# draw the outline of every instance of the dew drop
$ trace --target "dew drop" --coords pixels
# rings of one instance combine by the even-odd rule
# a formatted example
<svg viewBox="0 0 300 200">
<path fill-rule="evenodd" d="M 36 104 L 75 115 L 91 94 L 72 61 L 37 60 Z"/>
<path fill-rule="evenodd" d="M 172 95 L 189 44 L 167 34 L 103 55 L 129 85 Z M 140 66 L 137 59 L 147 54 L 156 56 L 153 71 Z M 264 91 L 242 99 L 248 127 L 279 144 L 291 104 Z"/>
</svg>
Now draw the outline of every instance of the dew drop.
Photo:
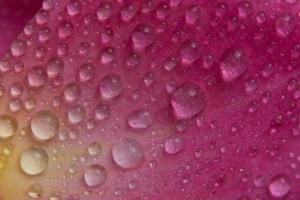
<svg viewBox="0 0 300 200">
<path fill-rule="evenodd" d="M 78 105 L 74 105 L 76 106 L 71 107 L 68 112 L 67 115 L 70 123 L 73 124 L 77 124 L 83 121 L 85 117 L 85 112 L 84 108 Z"/>
<path fill-rule="evenodd" d="M 281 175 L 274 177 L 269 184 L 268 188 L 271 195 L 275 198 L 281 198 L 285 196 L 291 191 L 291 187 L 289 179 L 285 176 Z"/>
<path fill-rule="evenodd" d="M 54 138 L 58 131 L 59 127 L 59 121 L 57 117 L 53 112 L 45 110 L 46 111 L 42 111 L 35 114 L 31 120 L 30 127 L 31 125 L 31 130 L 34 137 L 36 139 L 39 141 L 46 141 L 51 139 Z"/>
<path fill-rule="evenodd" d="M 177 136 L 173 136 L 169 138 L 165 141 L 164 148 L 166 153 L 169 154 L 176 154 L 180 152 L 181 150 L 182 152 L 183 146 L 183 139 Z"/>
<path fill-rule="evenodd" d="M 67 13 L 71 16 L 75 16 L 79 14 L 81 10 L 81 6 L 79 2 L 77 0 L 73 0 L 69 2 L 66 8 L 67 9 Z"/>
<path fill-rule="evenodd" d="M 293 17 L 289 14 L 284 14 L 280 16 L 276 19 L 275 25 L 277 34 L 277 35 L 284 38 L 288 36 L 294 31 L 295 27 L 295 23 Z"/>
<path fill-rule="evenodd" d="M 48 155 L 46 151 L 42 148 L 38 147 L 29 147 L 29 148 L 22 152 L 20 159 L 20 164 L 21 168 L 26 174 L 31 175 L 38 175 L 44 172 L 46 169 L 48 165 Z"/>
<path fill-rule="evenodd" d="M 94 116 L 96 120 L 102 121 L 109 118 L 111 114 L 111 110 L 109 106 L 105 104 L 100 103 L 100 104 L 97 105 L 94 110 Z"/>
<path fill-rule="evenodd" d="M 146 25 L 140 24 L 142 25 L 138 25 L 134 30 L 132 34 L 132 38 L 133 46 L 135 50 L 139 51 L 143 50 L 154 42 L 154 33 L 152 27 L 148 25 Z"/>
<path fill-rule="evenodd" d="M 192 5 L 193 6 L 189 6 L 186 11 L 185 14 L 185 20 L 187 24 L 192 25 L 193 25 L 199 20 L 200 16 L 200 10 L 198 6 Z"/>
<path fill-rule="evenodd" d="M 196 41 L 192 40 L 188 40 L 182 45 L 180 53 L 181 55 L 181 60 L 182 64 L 187 66 L 192 64 L 200 58 L 200 47 L 198 43 Z"/>
<path fill-rule="evenodd" d="M 101 151 L 102 151 L 102 147 L 101 144 L 100 144 L 97 142 L 91 142 L 93 143 L 89 144 L 88 148 L 88 152 L 91 156 L 95 156 L 100 155 Z"/>
<path fill-rule="evenodd" d="M 41 67 L 35 66 L 37 67 L 33 67 L 28 73 L 28 80 L 29 86 L 34 87 L 40 87 L 44 85 L 47 79 L 47 75 L 43 68 Z"/>
<path fill-rule="evenodd" d="M 107 178 L 107 173 L 106 169 L 102 166 L 97 164 L 91 164 L 86 170 L 85 168 L 84 175 L 84 180 L 86 185 L 90 187 L 97 187 L 103 184 Z"/>
<path fill-rule="evenodd" d="M 143 164 L 145 158 L 144 157 L 144 151 L 142 146 L 136 141 L 132 139 L 128 138 L 124 138 L 114 145 L 112 149 L 112 155 L 114 160 L 116 164 L 122 168 L 127 169 L 131 169 L 139 167 Z"/>
<path fill-rule="evenodd" d="M 80 66 L 78 74 L 79 74 L 79 79 L 81 82 L 85 82 L 89 81 L 94 78 L 95 69 L 93 65 L 88 63 L 85 63 Z"/>
<path fill-rule="evenodd" d="M 17 130 L 17 123 L 16 119 L 13 118 L 7 115 L 3 115 L 1 116 L 0 117 L 0 139 L 6 139 L 11 137 L 14 136 Z"/>
<path fill-rule="evenodd" d="M 64 97 L 67 102 L 71 102 L 74 101 L 79 98 L 81 94 L 81 90 L 79 86 L 75 83 L 70 83 L 67 85 L 66 86 L 64 90 Z"/>
<path fill-rule="evenodd" d="M 136 14 L 137 10 L 135 6 L 133 5 L 128 5 L 123 8 L 122 9 L 120 13 L 121 15 L 121 19 L 125 22 L 127 22 L 131 20 Z"/>
<path fill-rule="evenodd" d="M 173 94 L 171 99 L 171 103 L 175 116 L 179 119 L 188 119 L 194 116 L 200 112 L 204 109 L 205 105 L 204 95 L 202 89 L 200 88 L 196 85 L 192 83 L 184 83 L 177 88 Z"/>
<path fill-rule="evenodd" d="M 13 56 L 17 57 L 22 55 L 25 54 L 27 47 L 26 43 L 22 40 L 18 39 L 14 41 L 11 46 L 11 51 Z"/>
<path fill-rule="evenodd" d="M 235 81 L 235 80 L 246 72 L 248 68 L 248 58 L 244 50 L 240 47 L 233 47 L 228 49 L 227 49 L 222 56 L 220 63 L 220 67 L 222 79 L 226 82 L 230 82 Z"/>
<path fill-rule="evenodd" d="M 55 78 L 60 74 L 63 72 L 64 64 L 64 63 L 61 59 L 57 58 L 53 58 L 49 60 L 46 66 L 47 70 L 48 79 L 49 78 Z"/>
<path fill-rule="evenodd" d="M 101 4 L 97 10 L 97 14 L 98 20 L 102 22 L 103 21 L 107 20 L 112 16 L 113 12 L 113 10 L 111 9 L 113 9 L 111 4 L 107 2 L 105 2 Z"/>
<path fill-rule="evenodd" d="M 138 109 L 140 110 L 136 110 L 129 114 L 128 119 L 128 124 L 131 128 L 136 129 L 145 129 L 149 127 L 153 124 L 154 120 L 154 117 L 151 111 L 147 109 Z"/>
<path fill-rule="evenodd" d="M 61 22 L 58 26 L 58 36 L 63 39 L 70 37 L 73 33 L 73 24 L 71 22 L 63 21 L 65 22 Z"/>
<path fill-rule="evenodd" d="M 123 84 L 120 76 L 116 74 L 111 73 L 102 78 L 102 79 L 99 85 L 100 93 L 103 100 L 110 100 L 120 95 L 123 90 Z"/>
<path fill-rule="evenodd" d="M 35 199 L 39 199 L 41 198 L 43 193 L 43 189 L 42 185 L 38 183 L 33 183 L 35 184 L 31 184 L 28 189 L 27 192 L 27 194 L 30 198 Z"/>
</svg>

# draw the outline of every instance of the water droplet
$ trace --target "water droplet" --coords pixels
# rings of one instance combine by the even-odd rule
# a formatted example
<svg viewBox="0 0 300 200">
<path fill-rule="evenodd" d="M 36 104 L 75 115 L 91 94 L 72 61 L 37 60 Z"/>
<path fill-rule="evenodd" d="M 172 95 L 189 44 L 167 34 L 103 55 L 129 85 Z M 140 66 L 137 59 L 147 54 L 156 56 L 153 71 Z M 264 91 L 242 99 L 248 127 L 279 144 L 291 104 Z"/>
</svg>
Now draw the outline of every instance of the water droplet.
<svg viewBox="0 0 300 200">
<path fill-rule="evenodd" d="M 180 55 L 181 53 L 181 60 L 182 64 L 187 66 L 192 64 L 200 58 L 200 47 L 198 43 L 196 41 L 192 40 L 186 40 L 188 41 L 184 42 L 181 48 Z"/>
<path fill-rule="evenodd" d="M 123 84 L 120 76 L 116 74 L 111 73 L 102 78 L 102 79 L 99 86 L 101 97 L 105 100 L 110 100 L 120 95 L 123 90 Z"/>
<path fill-rule="evenodd" d="M 112 155 L 114 160 L 119 167 L 126 169 L 130 169 L 140 167 L 143 163 L 145 158 L 144 157 L 144 151 L 141 145 L 136 141 L 132 139 L 128 138 L 124 138 L 114 145 L 112 149 Z"/>
<path fill-rule="evenodd" d="M 277 34 L 277 35 L 281 37 L 286 37 L 288 36 L 294 31 L 295 27 L 295 23 L 293 18 L 294 17 L 289 14 L 284 14 L 280 16 L 276 19 L 275 25 Z"/>
<path fill-rule="evenodd" d="M 67 85 L 66 86 L 64 90 L 64 95 L 65 99 L 67 102 L 71 102 L 79 98 L 81 94 L 81 90 L 79 86 L 75 83 L 70 83 Z"/>
<path fill-rule="evenodd" d="M 86 82 L 92 79 L 93 79 L 95 73 L 95 69 L 93 65 L 88 63 L 85 63 L 80 66 L 78 74 L 79 74 L 79 80 L 82 82 Z"/>
<path fill-rule="evenodd" d="M 222 79 L 226 82 L 231 82 L 235 80 L 246 72 L 248 68 L 248 57 L 245 52 L 241 47 L 234 47 L 227 49 L 222 56 L 220 63 L 220 67 Z"/>
<path fill-rule="evenodd" d="M 185 20 L 187 24 L 192 25 L 193 25 L 199 20 L 200 16 L 200 9 L 199 7 L 195 5 L 192 5 L 188 7 L 185 13 Z"/>
<path fill-rule="evenodd" d="M 40 10 L 35 16 L 36 22 L 38 25 L 42 25 L 47 23 L 49 18 L 47 11 L 43 10 Z"/>
<path fill-rule="evenodd" d="M 81 10 L 81 6 L 79 2 L 77 0 L 73 0 L 69 2 L 66 8 L 67 9 L 67 13 L 71 16 L 75 16 L 79 14 Z"/>
<path fill-rule="evenodd" d="M 108 19 L 112 16 L 113 12 L 113 9 L 111 4 L 107 2 L 105 2 L 101 4 L 97 10 L 97 16 L 99 21 L 104 21 Z"/>
<path fill-rule="evenodd" d="M 49 78 L 55 78 L 60 74 L 62 73 L 64 67 L 64 63 L 61 59 L 57 58 L 53 58 L 49 60 L 46 66 L 47 70 L 48 79 Z"/>
<path fill-rule="evenodd" d="M 173 94 L 171 100 L 171 104 L 173 108 L 175 116 L 179 119 L 188 119 L 194 116 L 200 112 L 204 109 L 205 105 L 204 95 L 202 89 L 200 88 L 196 85 L 192 83 L 184 83 L 177 88 Z"/>
<path fill-rule="evenodd" d="M 16 119 L 13 118 L 7 115 L 4 115 L 0 116 L 0 139 L 4 139 L 9 138 L 15 135 L 15 134 L 17 130 L 17 123 Z"/>
<path fill-rule="evenodd" d="M 28 189 L 27 191 L 27 195 L 31 198 L 33 199 L 37 199 L 41 198 L 43 193 L 43 189 L 42 185 L 38 183 L 33 183 L 35 184 L 31 184 Z"/>
<path fill-rule="evenodd" d="M 58 26 L 58 36 L 63 39 L 70 37 L 73 33 L 73 24 L 71 22 L 63 21 L 65 22 L 61 22 Z"/>
<path fill-rule="evenodd" d="M 247 1 L 243 1 L 239 3 L 238 8 L 238 13 L 239 17 L 245 19 L 247 17 L 253 12 L 253 8 L 251 3 Z"/>
<path fill-rule="evenodd" d="M 125 22 L 127 22 L 131 20 L 135 15 L 137 10 L 135 6 L 130 4 L 131 5 L 127 5 L 123 8 L 122 9 L 120 12 L 122 20 Z"/>
<path fill-rule="evenodd" d="M 132 34 L 132 38 L 133 46 L 135 50 L 140 51 L 144 49 L 150 45 L 154 42 L 154 33 L 152 27 L 148 25 L 138 25 L 134 30 Z"/>
<path fill-rule="evenodd" d="M 101 63 L 105 65 L 106 64 L 108 64 L 114 61 L 115 57 L 114 49 L 112 47 L 108 47 L 102 50 L 104 51 L 101 54 Z"/>
<path fill-rule="evenodd" d="M 111 114 L 111 111 L 109 106 L 105 104 L 101 104 L 103 103 L 99 104 L 95 107 L 94 112 L 94 116 L 96 120 L 102 121 L 109 118 Z"/>
<path fill-rule="evenodd" d="M 20 162 L 21 168 L 26 174 L 31 175 L 38 175 L 44 172 L 46 169 L 48 165 L 48 155 L 46 151 L 42 148 L 38 147 L 30 147 L 21 153 Z"/>
<path fill-rule="evenodd" d="M 47 79 L 47 77 L 46 73 L 42 67 L 35 66 L 37 67 L 33 67 L 28 73 L 28 80 L 29 86 L 34 87 L 40 87 L 44 85 Z"/>
<path fill-rule="evenodd" d="M 291 191 L 291 187 L 289 179 L 285 176 L 281 175 L 274 177 L 269 184 L 268 188 L 271 195 L 276 198 L 281 198 L 285 196 Z"/>
<path fill-rule="evenodd" d="M 85 117 L 85 112 L 84 108 L 78 105 L 74 105 L 76 106 L 71 107 L 68 112 L 67 114 L 68 116 L 69 122 L 72 124 L 77 124 L 83 121 Z"/>
<path fill-rule="evenodd" d="M 128 124 L 131 128 L 138 129 L 144 129 L 149 127 L 153 124 L 154 120 L 154 117 L 151 111 L 147 109 L 138 109 L 140 110 L 136 110 L 129 114 L 128 119 Z"/>
<path fill-rule="evenodd" d="M 164 148 L 166 153 L 169 154 L 176 154 L 180 152 L 181 150 L 182 152 L 183 146 L 183 139 L 177 136 L 173 136 L 169 138 L 165 141 Z"/>
<path fill-rule="evenodd" d="M 46 141 L 51 139 L 54 138 L 58 131 L 59 127 L 59 122 L 57 117 L 53 112 L 45 110 L 46 111 L 42 111 L 35 114 L 31 120 L 30 127 L 31 125 L 31 130 L 34 137 L 36 139 L 40 141 Z"/>
<path fill-rule="evenodd" d="M 88 149 L 88 153 L 92 156 L 100 155 L 101 151 L 102 151 L 102 147 L 101 144 L 100 144 L 97 142 L 91 142 L 93 143 L 89 144 Z"/>
<path fill-rule="evenodd" d="M 107 177 L 107 173 L 106 169 L 102 166 L 97 164 L 91 164 L 84 172 L 84 180 L 87 186 L 92 187 L 97 187 L 103 184 L 105 181 Z"/>
<path fill-rule="evenodd" d="M 11 48 L 12 55 L 17 57 L 22 55 L 25 54 L 27 47 L 26 43 L 22 40 L 18 39 L 16 40 L 12 43 Z"/>
</svg>

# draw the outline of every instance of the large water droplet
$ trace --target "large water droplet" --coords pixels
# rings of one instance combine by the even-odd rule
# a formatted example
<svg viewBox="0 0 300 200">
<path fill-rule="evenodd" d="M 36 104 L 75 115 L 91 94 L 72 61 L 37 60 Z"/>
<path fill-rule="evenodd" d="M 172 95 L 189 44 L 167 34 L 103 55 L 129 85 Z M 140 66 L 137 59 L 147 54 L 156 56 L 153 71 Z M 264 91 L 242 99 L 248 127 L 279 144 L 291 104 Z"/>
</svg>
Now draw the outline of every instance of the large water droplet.
<svg viewBox="0 0 300 200">
<path fill-rule="evenodd" d="M 101 95 L 104 100 L 110 100 L 120 95 L 123 90 L 123 86 L 121 78 L 119 75 L 115 74 L 112 73 L 105 76 L 101 81 L 99 86 L 100 92 Z"/>
<path fill-rule="evenodd" d="M 273 178 L 269 184 L 269 191 L 272 196 L 276 198 L 281 198 L 285 196 L 291 191 L 291 187 L 290 180 L 285 176 L 284 175 L 280 175 Z"/>
<path fill-rule="evenodd" d="M 57 116 L 53 113 L 50 111 L 42 111 L 37 113 L 36 113 L 31 120 L 31 128 L 34 138 L 40 141 L 46 141 L 51 139 L 54 138 L 58 131 L 59 126 L 59 122 Z"/>
<path fill-rule="evenodd" d="M 102 185 L 105 181 L 107 177 L 107 173 L 106 169 L 102 166 L 97 164 L 91 164 L 84 172 L 84 180 L 87 186 L 92 187 L 96 187 Z"/>
<path fill-rule="evenodd" d="M 20 159 L 20 164 L 21 168 L 26 174 L 31 175 L 38 175 L 44 172 L 46 169 L 48 165 L 48 155 L 46 151 L 42 148 L 38 147 L 31 147 L 22 152 Z"/>
<path fill-rule="evenodd" d="M 4 139 L 12 137 L 16 133 L 17 129 L 17 123 L 16 119 L 13 118 L 7 115 L 3 115 L 1 116 L 0 117 L 0 139 Z"/>
<path fill-rule="evenodd" d="M 235 80 L 243 74 L 245 73 L 248 68 L 248 57 L 245 52 L 241 47 L 233 47 L 231 48 L 226 50 L 223 55 L 220 62 L 220 67 L 222 79 L 227 82 L 230 82 Z"/>
<path fill-rule="evenodd" d="M 132 139 L 128 138 L 124 138 L 114 145 L 112 149 L 112 154 L 113 158 L 117 165 L 121 167 L 121 168 L 128 169 L 136 168 L 142 165 L 144 161 L 144 151 L 141 145 L 136 141 Z"/>
<path fill-rule="evenodd" d="M 131 128 L 138 129 L 144 129 L 149 127 L 152 125 L 154 121 L 154 117 L 151 111 L 147 109 L 140 109 L 132 112 L 128 117 L 128 124 Z"/>
<path fill-rule="evenodd" d="M 173 108 L 175 116 L 179 119 L 188 119 L 194 116 L 200 112 L 204 109 L 205 105 L 204 95 L 202 89 L 196 85 L 192 83 L 184 83 L 177 88 L 173 94 L 171 100 L 171 104 Z"/>
</svg>

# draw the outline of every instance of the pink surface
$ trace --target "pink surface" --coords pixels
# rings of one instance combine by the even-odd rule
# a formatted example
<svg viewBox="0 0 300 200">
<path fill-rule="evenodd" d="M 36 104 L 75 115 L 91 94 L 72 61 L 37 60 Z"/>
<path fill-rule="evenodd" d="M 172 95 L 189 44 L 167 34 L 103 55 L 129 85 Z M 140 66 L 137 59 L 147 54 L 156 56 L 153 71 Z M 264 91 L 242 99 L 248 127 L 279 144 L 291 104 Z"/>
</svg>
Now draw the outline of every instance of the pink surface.
<svg viewBox="0 0 300 200">
<path fill-rule="evenodd" d="M 0 169 L 0 193 L 5 200 L 47 199 L 57 197 L 68 200 L 213 200 L 260 200 L 275 199 L 296 200 L 300 199 L 300 126 L 299 122 L 300 4 L 298 0 L 230 1 L 192 0 L 148 1 L 46 0 L 36 15 L 26 26 L 0 63 L 1 85 L 0 113 L 9 114 L 16 121 L 17 127 L 14 135 L 1 141 L 3 165 Z M 37 171 L 32 162 L 22 167 L 21 158 L 27 148 L 43 148 L 48 156 L 47 167 L 39 174 L 30 176 L 26 170 Z M 0 134 L 9 133 L 9 127 L 2 124 Z"/>
</svg>

